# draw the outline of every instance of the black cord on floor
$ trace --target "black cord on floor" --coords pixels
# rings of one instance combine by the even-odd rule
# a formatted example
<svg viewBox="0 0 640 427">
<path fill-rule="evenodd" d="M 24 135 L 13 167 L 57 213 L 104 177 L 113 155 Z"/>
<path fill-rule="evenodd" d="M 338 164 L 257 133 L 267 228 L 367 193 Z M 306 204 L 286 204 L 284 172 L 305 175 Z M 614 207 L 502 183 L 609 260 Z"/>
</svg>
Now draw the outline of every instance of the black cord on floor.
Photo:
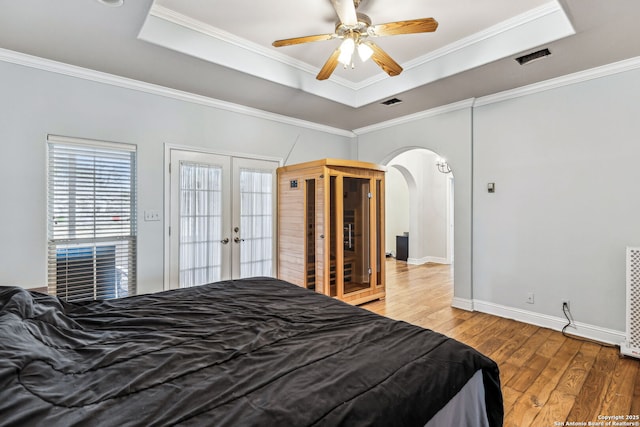
<svg viewBox="0 0 640 427">
<path fill-rule="evenodd" d="M 617 348 L 618 346 L 616 345 L 604 343 L 594 340 L 566 333 L 566 330 L 568 327 L 573 326 L 575 327 L 574 323 L 575 323 L 570 311 L 568 304 L 564 301 L 562 309 L 565 316 L 568 322 L 562 329 L 562 333 L 565 337 L 585 342 L 588 342 L 600 345 L 604 347 Z"/>
<path fill-rule="evenodd" d="M 563 335 L 568 336 L 566 333 L 566 329 L 574 324 L 574 320 L 570 312 L 568 304 L 564 302 L 562 307 L 563 313 L 565 316 L 568 322 L 563 328 L 562 331 Z"/>
</svg>

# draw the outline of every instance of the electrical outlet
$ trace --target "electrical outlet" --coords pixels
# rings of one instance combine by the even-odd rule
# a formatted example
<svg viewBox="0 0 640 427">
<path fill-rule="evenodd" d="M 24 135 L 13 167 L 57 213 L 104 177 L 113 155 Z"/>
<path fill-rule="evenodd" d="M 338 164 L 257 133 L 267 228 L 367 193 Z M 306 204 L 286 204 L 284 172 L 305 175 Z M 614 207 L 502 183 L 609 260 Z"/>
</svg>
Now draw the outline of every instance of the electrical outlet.
<svg viewBox="0 0 640 427">
<path fill-rule="evenodd" d="M 534 293 L 532 292 L 528 292 L 526 298 L 526 302 L 529 304 L 534 304 Z"/>
</svg>

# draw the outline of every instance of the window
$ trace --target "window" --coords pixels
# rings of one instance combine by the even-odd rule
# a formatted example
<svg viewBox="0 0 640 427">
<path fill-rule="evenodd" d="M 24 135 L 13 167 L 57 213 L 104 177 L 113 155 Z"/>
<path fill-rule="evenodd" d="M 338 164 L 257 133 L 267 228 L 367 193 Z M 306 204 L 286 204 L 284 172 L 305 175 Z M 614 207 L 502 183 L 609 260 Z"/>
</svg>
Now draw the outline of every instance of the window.
<svg viewBox="0 0 640 427">
<path fill-rule="evenodd" d="M 135 145 L 98 142 L 50 135 L 47 139 L 48 145 L 48 293 L 69 301 L 116 298 L 136 294 L 136 149 Z"/>
</svg>

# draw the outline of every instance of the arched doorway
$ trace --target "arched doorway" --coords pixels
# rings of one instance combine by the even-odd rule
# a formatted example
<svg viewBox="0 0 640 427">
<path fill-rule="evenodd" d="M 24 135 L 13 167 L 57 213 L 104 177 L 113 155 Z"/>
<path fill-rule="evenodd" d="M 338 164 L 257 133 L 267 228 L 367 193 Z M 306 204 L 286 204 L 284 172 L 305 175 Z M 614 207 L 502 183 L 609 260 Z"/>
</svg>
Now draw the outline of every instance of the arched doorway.
<svg viewBox="0 0 640 427">
<path fill-rule="evenodd" d="M 399 252 L 395 242 L 405 241 L 395 236 L 408 236 L 408 250 L 407 263 L 416 265 L 432 262 L 443 264 L 453 264 L 453 176 L 451 172 L 445 173 L 435 165 L 441 160 L 438 154 L 426 149 L 411 149 L 393 157 L 387 164 L 388 170 L 386 182 L 386 208 L 387 252 L 395 256 Z"/>
</svg>

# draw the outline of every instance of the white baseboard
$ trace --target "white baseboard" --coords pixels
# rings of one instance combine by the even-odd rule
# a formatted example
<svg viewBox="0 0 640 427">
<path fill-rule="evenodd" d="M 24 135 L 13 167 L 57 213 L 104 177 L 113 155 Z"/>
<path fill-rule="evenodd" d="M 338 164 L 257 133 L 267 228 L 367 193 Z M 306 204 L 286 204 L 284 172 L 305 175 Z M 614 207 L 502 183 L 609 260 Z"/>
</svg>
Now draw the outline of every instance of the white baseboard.
<svg viewBox="0 0 640 427">
<path fill-rule="evenodd" d="M 446 264 L 450 264 L 450 263 L 446 258 L 436 257 L 426 256 L 428 257 L 418 258 L 413 258 L 409 257 L 407 260 L 407 264 L 414 265 L 420 265 L 425 264 L 431 262 L 431 263 Z"/>
<path fill-rule="evenodd" d="M 468 311 L 474 311 L 474 307 L 473 300 L 466 299 L 457 297 L 453 297 L 452 302 L 452 307 Z"/>
<path fill-rule="evenodd" d="M 474 310 L 493 315 L 555 330 L 561 331 L 567 323 L 566 319 L 559 317 L 547 315 L 479 300 L 472 300 L 472 307 Z M 625 341 L 626 337 L 624 332 L 609 329 L 583 323 L 575 322 L 575 328 L 570 327 L 565 331 L 569 334 L 586 338 L 605 343 L 619 345 Z M 456 307 L 455 302 L 452 302 L 452 306 Z"/>
</svg>

